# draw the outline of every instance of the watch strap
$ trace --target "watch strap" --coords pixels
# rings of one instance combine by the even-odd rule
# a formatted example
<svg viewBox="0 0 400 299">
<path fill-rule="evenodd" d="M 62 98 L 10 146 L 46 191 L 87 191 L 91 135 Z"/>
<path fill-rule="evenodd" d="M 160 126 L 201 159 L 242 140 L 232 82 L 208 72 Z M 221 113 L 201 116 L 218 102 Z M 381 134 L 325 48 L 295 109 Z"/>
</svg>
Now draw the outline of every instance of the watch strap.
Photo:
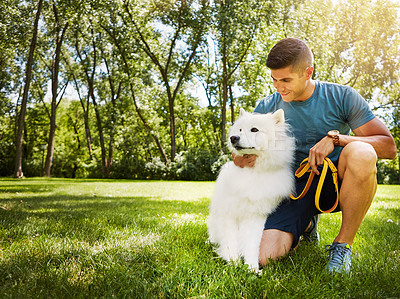
<svg viewBox="0 0 400 299">
<path fill-rule="evenodd" d="M 340 144 L 339 135 L 335 135 L 331 137 L 333 141 L 334 146 L 340 146 Z"/>
</svg>

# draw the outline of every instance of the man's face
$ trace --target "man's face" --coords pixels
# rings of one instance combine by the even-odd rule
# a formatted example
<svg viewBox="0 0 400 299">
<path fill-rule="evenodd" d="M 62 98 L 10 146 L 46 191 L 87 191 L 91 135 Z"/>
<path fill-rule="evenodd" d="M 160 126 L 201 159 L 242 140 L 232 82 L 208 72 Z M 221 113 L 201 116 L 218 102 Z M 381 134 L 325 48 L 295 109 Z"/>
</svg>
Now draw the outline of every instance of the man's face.
<svg viewBox="0 0 400 299">
<path fill-rule="evenodd" d="M 307 68 L 302 72 L 293 72 L 291 66 L 279 69 L 271 69 L 271 76 L 273 80 L 273 84 L 277 91 L 281 96 L 283 101 L 287 102 L 296 101 L 305 101 L 311 96 L 309 88 L 310 87 L 309 80 L 311 77 L 312 71 L 312 67 Z"/>
</svg>

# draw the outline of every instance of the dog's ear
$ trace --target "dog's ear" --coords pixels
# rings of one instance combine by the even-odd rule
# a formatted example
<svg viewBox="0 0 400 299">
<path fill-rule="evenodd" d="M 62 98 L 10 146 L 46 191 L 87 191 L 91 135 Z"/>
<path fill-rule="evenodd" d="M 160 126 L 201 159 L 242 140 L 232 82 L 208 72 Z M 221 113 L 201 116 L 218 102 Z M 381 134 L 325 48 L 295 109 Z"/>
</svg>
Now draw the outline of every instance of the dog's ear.
<svg viewBox="0 0 400 299">
<path fill-rule="evenodd" d="M 241 117 L 247 114 L 250 114 L 242 108 L 240 108 L 239 117 Z"/>
<path fill-rule="evenodd" d="M 272 114 L 273 117 L 276 123 L 277 124 L 286 122 L 285 121 L 284 117 L 284 113 L 283 109 L 280 109 L 278 110 Z"/>
</svg>

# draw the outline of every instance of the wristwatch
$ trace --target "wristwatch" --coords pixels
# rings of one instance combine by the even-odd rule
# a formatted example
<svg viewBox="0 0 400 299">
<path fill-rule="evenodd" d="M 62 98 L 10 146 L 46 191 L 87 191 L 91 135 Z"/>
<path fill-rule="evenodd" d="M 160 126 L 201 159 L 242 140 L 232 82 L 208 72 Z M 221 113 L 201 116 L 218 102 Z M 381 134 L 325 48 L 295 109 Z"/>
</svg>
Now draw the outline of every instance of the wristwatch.
<svg viewBox="0 0 400 299">
<path fill-rule="evenodd" d="M 331 138 L 332 138 L 334 146 L 340 146 L 340 142 L 339 137 L 340 132 L 337 130 L 332 130 L 327 133 L 327 136 Z"/>
</svg>

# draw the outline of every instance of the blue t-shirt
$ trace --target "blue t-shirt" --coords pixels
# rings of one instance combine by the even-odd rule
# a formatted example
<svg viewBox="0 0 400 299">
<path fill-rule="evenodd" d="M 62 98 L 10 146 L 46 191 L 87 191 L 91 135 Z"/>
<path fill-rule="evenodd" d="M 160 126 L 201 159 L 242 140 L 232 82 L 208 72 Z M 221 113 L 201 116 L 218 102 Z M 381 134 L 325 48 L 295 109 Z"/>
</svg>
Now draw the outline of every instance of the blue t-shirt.
<svg viewBox="0 0 400 299">
<path fill-rule="evenodd" d="M 341 134 L 350 134 L 350 130 L 353 130 L 357 128 L 371 120 L 375 117 L 367 103 L 352 87 L 331 83 L 316 81 L 315 89 L 311 97 L 303 102 L 284 102 L 281 98 L 280 94 L 276 92 L 260 101 L 255 109 L 254 113 L 266 113 L 273 112 L 279 109 L 283 109 L 285 113 L 285 121 L 290 125 L 290 129 L 296 140 L 295 167 L 298 167 L 302 160 L 308 157 L 310 148 L 327 135 L 327 132 L 331 130 L 339 130 Z M 335 147 L 334 151 L 327 157 L 334 161 L 338 160 L 342 147 Z"/>
</svg>

